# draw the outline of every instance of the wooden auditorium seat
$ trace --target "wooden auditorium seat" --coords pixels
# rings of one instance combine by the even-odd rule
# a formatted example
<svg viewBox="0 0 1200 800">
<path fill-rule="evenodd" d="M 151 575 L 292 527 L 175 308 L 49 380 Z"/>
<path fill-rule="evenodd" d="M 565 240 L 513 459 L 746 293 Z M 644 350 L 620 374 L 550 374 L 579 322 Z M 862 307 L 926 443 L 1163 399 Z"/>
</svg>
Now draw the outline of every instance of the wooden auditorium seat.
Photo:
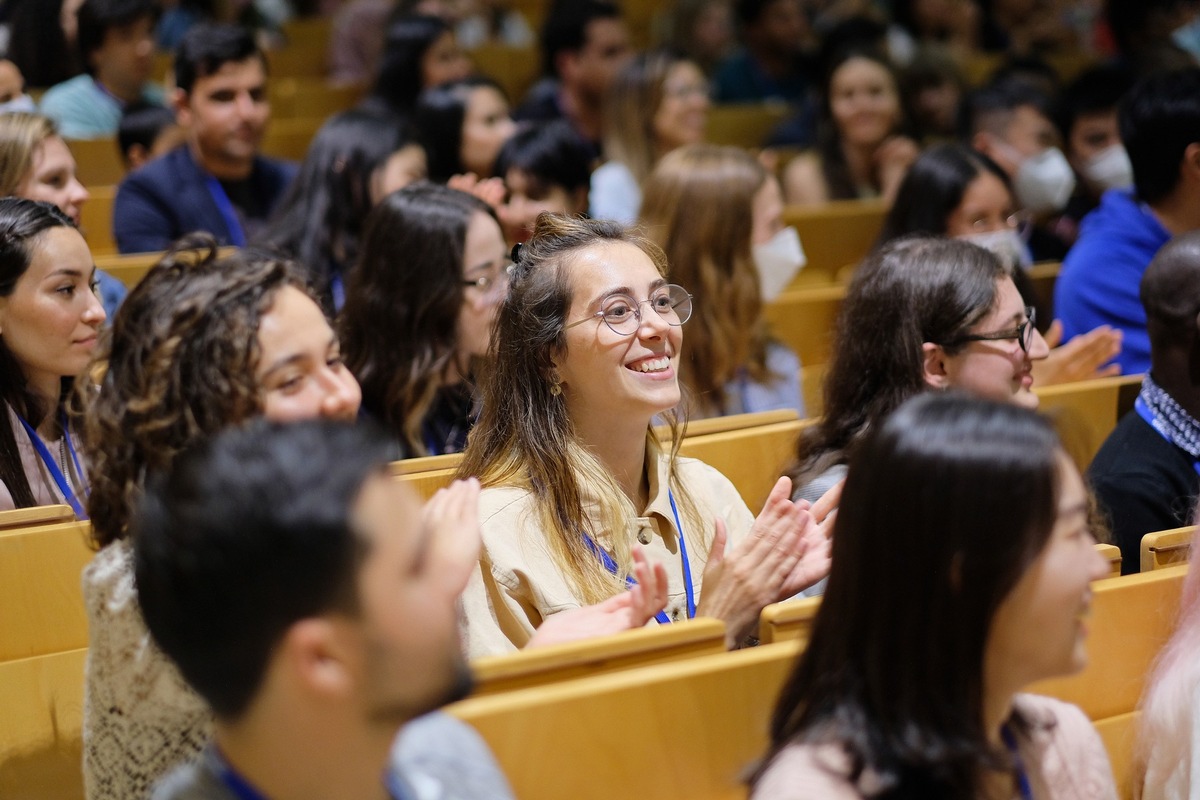
<svg viewBox="0 0 1200 800">
<path fill-rule="evenodd" d="M 60 504 L 39 506 L 0 511 L 0 534 L 17 529 L 28 528 L 48 524 L 64 523 L 74 521 L 74 512 L 68 505 Z"/>
<path fill-rule="evenodd" d="M 1141 375 L 1122 375 L 1075 382 L 1033 389 L 1040 399 L 1039 410 L 1052 420 L 1067 452 L 1074 460 L 1081 472 L 1085 470 L 1120 418 L 1131 409 L 1141 385 Z"/>
<path fill-rule="evenodd" d="M 118 253 L 112 229 L 113 209 L 117 187 L 113 185 L 89 187 L 90 199 L 82 205 L 80 227 L 93 257 Z"/>
<path fill-rule="evenodd" d="M 680 447 L 680 455 L 699 459 L 715 468 L 731 481 L 749 508 L 756 513 L 761 509 L 772 487 L 795 457 L 797 441 L 800 431 L 812 424 L 814 420 L 794 420 L 711 434 L 686 437 Z"/>
<path fill-rule="evenodd" d="M 795 113 L 786 103 L 749 103 L 745 104 L 716 104 L 709 109 L 705 136 L 705 141 L 718 145 L 727 145 L 750 149 L 761 148 L 772 131 Z"/>
<path fill-rule="evenodd" d="M 91 191 L 97 188 L 109 186 L 114 187 L 122 181 L 126 172 L 115 137 L 106 137 L 101 139 L 71 140 L 67 143 L 77 164 L 77 177 L 82 184 Z"/>
<path fill-rule="evenodd" d="M 87 647 L 87 625 L 81 589 L 81 572 L 94 555 L 89 542 L 90 526 L 86 522 L 46 524 L 0 531 L 0 662 Z"/>
<path fill-rule="evenodd" d="M 796 226 L 807 258 L 807 264 L 793 280 L 792 287 L 836 283 L 839 278 L 839 272 L 848 265 L 856 264 L 867 255 L 879 234 L 888 209 L 883 200 L 848 200 L 801 206 L 788 205 L 784 211 L 784 224 Z"/>
<path fill-rule="evenodd" d="M 843 283 L 819 286 L 808 286 L 787 289 L 771 302 L 764 305 L 764 312 L 772 334 L 799 355 L 802 368 L 826 364 L 830 359 L 833 347 L 833 338 L 839 313 L 846 294 L 846 287 Z"/>
<path fill-rule="evenodd" d="M 485 43 L 469 50 L 468 54 L 479 73 L 490 78 L 500 85 L 510 102 L 515 107 L 538 78 L 541 65 L 539 51 L 534 47 L 516 47 L 499 43 Z"/>
<path fill-rule="evenodd" d="M 1162 531 L 1149 533 L 1143 536 L 1140 547 L 1140 571 L 1146 572 L 1187 563 L 1190 553 L 1191 543 L 1197 527 L 1193 525 Z"/>
</svg>

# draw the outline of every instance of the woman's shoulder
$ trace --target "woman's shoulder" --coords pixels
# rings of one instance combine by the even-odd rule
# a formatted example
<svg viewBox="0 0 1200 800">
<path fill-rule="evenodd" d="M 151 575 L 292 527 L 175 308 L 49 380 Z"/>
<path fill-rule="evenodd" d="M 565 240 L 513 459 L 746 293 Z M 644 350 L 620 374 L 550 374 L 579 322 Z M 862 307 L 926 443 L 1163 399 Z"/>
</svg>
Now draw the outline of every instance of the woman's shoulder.
<svg viewBox="0 0 1200 800">
<path fill-rule="evenodd" d="M 841 746 L 833 744 L 793 743 L 780 750 L 771 761 L 751 793 L 751 800 L 855 800 L 865 797 L 864 790 L 850 780 L 851 765 L 849 756 Z"/>
<path fill-rule="evenodd" d="M 1014 708 L 1029 724 L 1029 764 L 1039 772 L 1049 798 L 1059 800 L 1115 800 L 1117 794 L 1111 766 L 1102 740 L 1091 722 L 1079 707 L 1054 698 L 1023 693 L 1014 700 Z"/>
</svg>

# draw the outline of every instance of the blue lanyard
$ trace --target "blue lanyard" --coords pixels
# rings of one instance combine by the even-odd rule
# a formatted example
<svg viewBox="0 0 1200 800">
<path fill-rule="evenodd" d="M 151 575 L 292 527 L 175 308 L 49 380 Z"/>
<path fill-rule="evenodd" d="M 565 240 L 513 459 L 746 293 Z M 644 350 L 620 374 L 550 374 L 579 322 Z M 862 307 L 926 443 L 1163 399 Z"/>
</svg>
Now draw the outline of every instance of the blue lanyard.
<svg viewBox="0 0 1200 800">
<path fill-rule="evenodd" d="M 63 473 L 45 444 L 34 428 L 22 418 L 18 417 L 40 458 L 66 501 L 71 506 L 78 520 L 88 520 L 87 515 L 68 479 Z M 82 478 L 84 473 L 70 438 L 69 429 L 64 415 L 60 422 L 67 449 L 75 466 L 78 475 Z"/>
<path fill-rule="evenodd" d="M 1135 400 L 1134 407 L 1139 416 L 1157 432 L 1170 444 L 1175 445 L 1175 443 L 1168 433 L 1159 426 L 1153 413 L 1146 404 L 1140 394 Z M 1200 474 L 1200 460 L 1193 459 L 1192 463 L 1194 471 Z"/>
<path fill-rule="evenodd" d="M 224 221 L 229 234 L 230 244 L 239 247 L 245 247 L 247 243 L 241 223 L 227 194 L 215 176 L 206 175 L 206 183 L 208 190 Z"/>
<path fill-rule="evenodd" d="M 1033 795 L 1030 783 L 1020 755 L 1015 737 L 1009 727 L 1006 725 L 1001 728 L 1001 735 L 1013 758 L 1013 763 L 1019 792 L 1022 800 L 1033 800 Z"/>
<path fill-rule="evenodd" d="M 217 748 L 213 746 L 210 751 L 210 762 L 222 783 L 240 800 L 269 800 L 253 786 L 228 763 Z M 396 775 L 389 770 L 384 776 L 384 783 L 392 800 L 409 800 L 411 795 Z"/>
<path fill-rule="evenodd" d="M 668 495 L 679 536 L 687 605 L 687 615 L 689 619 L 694 618 L 696 613 L 692 580 L 684 533 L 673 493 L 669 490 Z M 583 537 L 586 545 L 612 575 L 616 575 L 618 571 L 617 565 L 610 555 L 598 546 L 588 534 L 584 532 Z M 657 613 L 654 618 L 661 624 L 669 624 L 673 621 L 663 610 Z M 630 588 L 636 584 L 636 580 L 631 576 L 626 576 L 626 587 Z"/>
</svg>

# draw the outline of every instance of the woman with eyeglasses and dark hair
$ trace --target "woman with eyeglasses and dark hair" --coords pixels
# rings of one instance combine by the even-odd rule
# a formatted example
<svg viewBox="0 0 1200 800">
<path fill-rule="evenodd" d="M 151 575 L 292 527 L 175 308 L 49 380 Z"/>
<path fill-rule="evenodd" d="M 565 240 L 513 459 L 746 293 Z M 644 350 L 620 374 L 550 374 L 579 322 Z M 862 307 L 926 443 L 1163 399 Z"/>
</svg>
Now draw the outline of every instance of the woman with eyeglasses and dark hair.
<svg viewBox="0 0 1200 800">
<path fill-rule="evenodd" d="M 1091 583 L 1108 572 L 1089 528 L 1089 497 L 1079 474 L 1046 420 L 1025 409 L 963 395 L 914 397 L 868 433 L 852 457 L 835 528 L 831 574 L 810 641 L 781 693 L 771 726 L 771 749 L 752 789 L 752 800 L 903 798 L 1116 800 L 1116 788 L 1102 741 L 1081 709 L 1058 700 L 1022 693 L 1033 682 L 1080 671 L 1086 664 L 1085 636 Z"/>
<path fill-rule="evenodd" d="M 507 287 L 508 251 L 497 216 L 489 205 L 466 193 L 421 181 L 388 196 L 367 217 L 357 263 L 348 280 L 345 305 L 338 324 L 347 364 L 362 386 L 364 410 L 393 433 L 410 457 L 462 451 L 474 417 L 473 381 L 476 361 L 486 355 L 497 308 Z"/>
<path fill-rule="evenodd" d="M 962 144 L 944 144 L 932 147 L 915 161 L 898 189 L 897 198 L 885 220 L 876 248 L 903 236 L 915 234 L 941 235 L 969 241 L 995 253 L 1008 269 L 1025 303 L 1038 309 L 1043 331 L 1052 352 L 1033 369 L 1039 386 L 1116 375 L 1120 367 L 1108 363 L 1120 352 L 1121 332 L 1104 325 L 1061 346 L 1062 324 L 1052 320 L 1051 309 L 1042 306 L 1026 269 L 1030 263 L 1030 249 L 1024 240 L 1023 221 L 1017 211 L 1009 176 L 989 157 Z"/>
<path fill-rule="evenodd" d="M 563 611 L 600 603 L 626 592 L 637 562 L 644 559 L 666 573 L 667 607 L 626 624 L 636 627 L 655 617 L 663 624 L 703 614 L 726 621 L 730 646 L 743 641 L 753 630 L 763 605 L 790 596 L 821 578 L 828 568 L 828 545 L 822 525 L 833 495 L 814 508 L 788 500 L 790 482 L 781 478 L 756 519 L 727 479 L 701 462 L 677 456 L 681 432 L 675 412 L 681 400 L 678 373 L 684 325 L 692 314 L 693 300 L 685 288 L 668 283 L 663 251 L 614 222 L 574 219 L 542 213 L 530 241 L 519 250 L 507 296 L 499 311 L 489 365 L 481 385 L 481 414 L 466 449 L 459 474 L 480 477 L 483 555 L 464 595 L 465 639 L 471 657 L 523 648 L 539 627 Z M 660 415 L 672 423 L 671 443 L 661 444 L 650 423 Z"/>
<path fill-rule="evenodd" d="M 801 498 L 813 500 L 845 477 L 847 459 L 856 443 L 907 399 L 924 391 L 956 388 L 977 396 L 1035 409 L 1039 399 L 1032 392 L 1034 363 L 1046 358 L 1050 350 L 1035 326 L 1035 311 L 1025 305 L 1007 270 L 993 254 L 968 242 L 928 237 L 912 237 L 892 242 L 870 256 L 857 270 L 842 306 L 824 390 L 824 413 L 820 421 L 801 436 L 797 461 L 790 472 Z"/>
</svg>

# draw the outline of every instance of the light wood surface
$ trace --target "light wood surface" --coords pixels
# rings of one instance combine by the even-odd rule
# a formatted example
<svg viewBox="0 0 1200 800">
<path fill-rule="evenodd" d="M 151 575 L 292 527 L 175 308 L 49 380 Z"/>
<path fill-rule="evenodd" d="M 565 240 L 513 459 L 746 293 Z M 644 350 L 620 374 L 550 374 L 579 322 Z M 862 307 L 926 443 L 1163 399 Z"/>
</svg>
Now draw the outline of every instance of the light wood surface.
<svg viewBox="0 0 1200 800">
<path fill-rule="evenodd" d="M 1169 530 L 1150 533 L 1143 536 L 1140 547 L 1140 570 L 1146 572 L 1187 563 L 1190 553 L 1190 548 L 1197 527 L 1193 525 Z"/>
<path fill-rule="evenodd" d="M 887 211 L 887 205 L 882 200 L 849 200 L 802 206 L 786 206 L 784 213 L 784 224 L 795 226 L 800 236 L 808 263 L 792 282 L 793 287 L 837 282 L 840 270 L 848 265 L 856 264 L 867 255 L 879 234 Z"/>
<path fill-rule="evenodd" d="M 1142 375 L 1123 375 L 1115 377 L 1073 382 L 1034 389 L 1040 400 L 1039 411 L 1051 419 L 1067 453 L 1072 457 L 1081 472 L 1085 470 L 1104 441 L 1115 427 L 1118 420 L 1131 408 L 1141 385 Z"/>
<path fill-rule="evenodd" d="M 81 590 L 81 572 L 94 556 L 88 542 L 89 524 L 75 521 L 67 523 L 50 524 L 0 532 L 0 662 L 74 649 L 87 646 L 87 625 Z"/>
</svg>

